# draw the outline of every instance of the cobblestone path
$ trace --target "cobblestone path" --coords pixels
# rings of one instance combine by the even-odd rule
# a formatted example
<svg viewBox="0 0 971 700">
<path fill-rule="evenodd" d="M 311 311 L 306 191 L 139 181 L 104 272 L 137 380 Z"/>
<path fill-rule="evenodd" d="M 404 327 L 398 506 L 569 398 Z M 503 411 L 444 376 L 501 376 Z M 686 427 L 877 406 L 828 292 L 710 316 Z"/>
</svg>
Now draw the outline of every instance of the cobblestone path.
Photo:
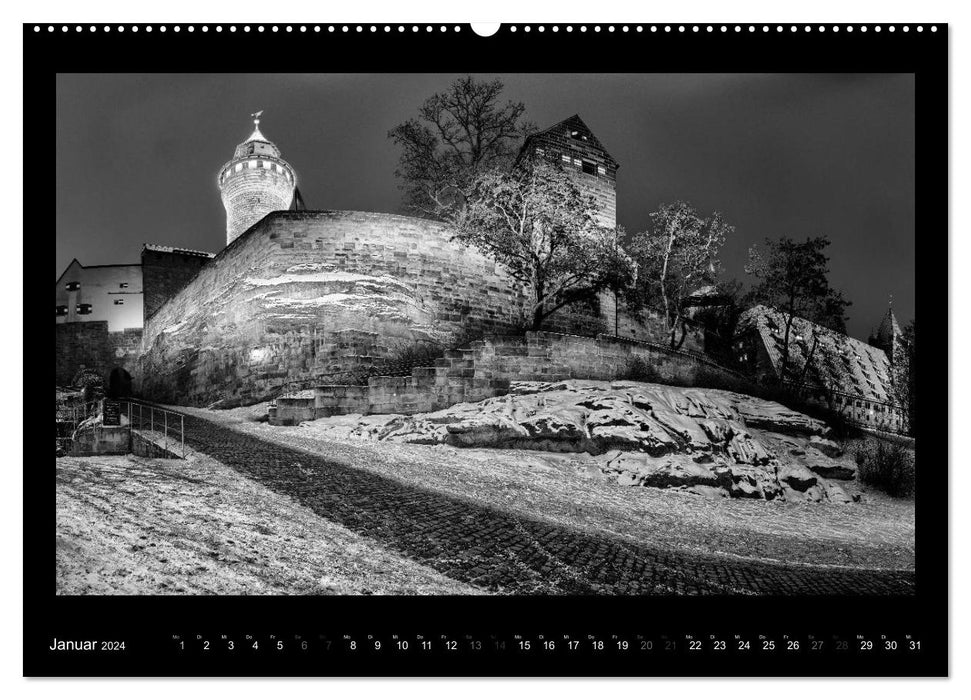
<svg viewBox="0 0 971 700">
<path fill-rule="evenodd" d="M 278 492 L 287 495 L 321 515 L 452 578 L 493 591 L 520 594 L 795 594 L 905 594 L 914 592 L 914 573 L 772 565 L 662 551 L 615 538 L 597 536 L 412 486 L 302 451 L 270 443 L 193 416 L 185 415 L 186 444 Z"/>
</svg>

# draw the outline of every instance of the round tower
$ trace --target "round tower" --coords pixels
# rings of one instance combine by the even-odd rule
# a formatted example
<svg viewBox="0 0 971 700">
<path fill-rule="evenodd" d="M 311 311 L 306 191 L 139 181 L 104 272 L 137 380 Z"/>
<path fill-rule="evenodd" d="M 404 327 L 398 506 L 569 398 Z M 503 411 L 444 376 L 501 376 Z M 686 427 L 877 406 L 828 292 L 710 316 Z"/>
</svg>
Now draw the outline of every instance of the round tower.
<svg viewBox="0 0 971 700">
<path fill-rule="evenodd" d="M 218 183 L 227 217 L 227 245 L 272 211 L 286 210 L 291 207 L 296 186 L 296 176 L 291 166 L 283 159 L 277 146 L 265 138 L 259 130 L 261 111 L 253 115 L 255 128 L 252 134 L 236 148 L 233 158 L 220 169 Z"/>
</svg>

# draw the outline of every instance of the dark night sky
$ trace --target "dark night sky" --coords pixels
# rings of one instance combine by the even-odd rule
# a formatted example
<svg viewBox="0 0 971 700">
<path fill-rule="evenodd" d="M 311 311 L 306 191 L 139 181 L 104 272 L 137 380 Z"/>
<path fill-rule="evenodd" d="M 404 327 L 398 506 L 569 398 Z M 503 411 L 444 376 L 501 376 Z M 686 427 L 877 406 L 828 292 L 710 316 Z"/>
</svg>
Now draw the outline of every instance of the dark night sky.
<svg viewBox="0 0 971 700">
<path fill-rule="evenodd" d="M 851 300 L 849 333 L 864 338 L 884 314 L 890 293 L 901 323 L 914 315 L 914 80 L 912 75 L 627 75 L 615 74 L 545 75 L 503 75 L 507 98 L 526 102 L 529 118 L 542 128 L 578 112 L 621 165 L 618 175 L 618 220 L 629 230 L 642 230 L 658 203 L 685 198 L 703 212 L 719 209 L 737 229 L 722 253 L 726 275 L 742 278 L 748 246 L 767 237 L 830 236 L 831 280 Z M 219 251 L 225 242 L 225 219 L 215 180 L 219 168 L 251 131 L 250 112 L 265 109 L 261 128 L 298 172 L 300 188 L 309 208 L 400 212 L 400 193 L 393 175 L 398 153 L 386 136 L 389 129 L 412 115 L 426 96 L 446 88 L 456 75 L 209 75 L 60 75 L 57 81 L 56 276 L 75 256 L 85 265 L 138 261 L 143 242 Z"/>
</svg>

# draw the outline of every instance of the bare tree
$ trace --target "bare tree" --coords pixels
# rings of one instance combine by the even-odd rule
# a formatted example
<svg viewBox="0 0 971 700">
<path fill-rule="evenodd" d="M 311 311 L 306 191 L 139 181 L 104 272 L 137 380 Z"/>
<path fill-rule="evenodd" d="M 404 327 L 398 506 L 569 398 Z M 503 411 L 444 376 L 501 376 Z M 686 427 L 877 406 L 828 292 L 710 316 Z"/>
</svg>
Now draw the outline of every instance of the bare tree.
<svg viewBox="0 0 971 700">
<path fill-rule="evenodd" d="M 594 298 L 597 292 L 622 283 L 621 278 L 634 276 L 634 264 L 616 244 L 617 231 L 599 226 L 595 220 L 596 200 L 582 193 L 572 176 L 556 165 L 541 158 L 530 158 L 511 171 L 491 171 L 479 174 L 473 183 L 464 213 L 455 220 L 460 240 L 476 247 L 505 266 L 531 293 L 530 325 L 537 330 L 548 316 L 569 303 Z"/>
<path fill-rule="evenodd" d="M 446 91 L 432 95 L 419 108 L 418 117 L 407 120 L 390 130 L 388 135 L 402 150 L 396 174 L 402 181 L 406 207 L 416 213 L 438 219 L 449 220 L 461 214 L 475 178 L 481 173 L 510 166 L 524 137 L 533 127 L 524 121 L 525 105 L 520 102 L 499 102 L 504 85 L 499 79 L 481 82 L 468 76 L 455 81 Z"/>
<path fill-rule="evenodd" d="M 684 302 L 689 295 L 703 285 L 715 281 L 720 267 L 718 256 L 721 247 L 735 228 L 725 223 L 718 211 L 707 217 L 700 216 L 691 205 L 683 201 L 677 201 L 671 204 L 665 204 L 651 214 L 651 226 L 645 231 L 635 234 L 631 242 L 630 251 L 638 267 L 638 283 L 630 296 L 634 308 L 645 306 L 659 312 L 664 318 L 671 348 L 680 348 L 686 338 L 686 330 Z"/>
</svg>

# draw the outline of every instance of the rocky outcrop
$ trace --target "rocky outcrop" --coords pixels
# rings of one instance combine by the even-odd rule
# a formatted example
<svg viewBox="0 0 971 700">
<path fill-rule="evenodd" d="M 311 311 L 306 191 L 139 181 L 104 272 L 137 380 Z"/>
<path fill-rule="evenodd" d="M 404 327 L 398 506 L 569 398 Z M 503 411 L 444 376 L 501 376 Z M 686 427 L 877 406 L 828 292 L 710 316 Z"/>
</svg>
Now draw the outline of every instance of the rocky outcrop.
<svg viewBox="0 0 971 700">
<path fill-rule="evenodd" d="M 530 382 L 514 383 L 508 395 L 474 403 L 457 404 L 445 410 L 411 416 L 370 417 L 356 428 L 357 435 L 376 439 L 419 444 L 441 444 L 469 448 L 502 448 L 589 453 L 603 473 L 621 484 L 682 489 L 710 496 L 765 499 L 849 502 L 853 498 L 833 480 L 848 481 L 855 479 L 857 465 L 830 438 L 827 424 L 773 402 L 731 392 L 622 381 L 602 382 L 576 380 L 552 383 Z"/>
</svg>

